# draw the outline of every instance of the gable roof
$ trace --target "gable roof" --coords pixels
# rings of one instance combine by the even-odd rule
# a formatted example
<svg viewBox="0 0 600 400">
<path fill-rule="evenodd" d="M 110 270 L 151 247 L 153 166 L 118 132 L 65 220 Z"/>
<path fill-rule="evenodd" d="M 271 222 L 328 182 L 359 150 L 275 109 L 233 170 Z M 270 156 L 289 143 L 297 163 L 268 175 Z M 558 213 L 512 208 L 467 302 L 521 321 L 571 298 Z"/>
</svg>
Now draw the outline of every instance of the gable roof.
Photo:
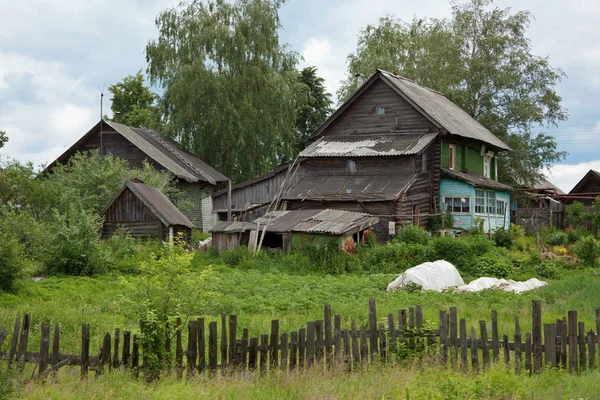
<svg viewBox="0 0 600 400">
<path fill-rule="evenodd" d="M 595 179 L 599 181 L 600 181 L 600 172 L 593 170 L 589 170 L 586 174 L 573 188 L 569 193 L 569 194 L 573 194 L 580 193 L 582 189 L 582 187 L 586 184 L 589 179 Z"/>
<path fill-rule="evenodd" d="M 118 133 L 144 153 L 150 159 L 159 164 L 179 178 L 191 182 L 207 182 L 214 185 L 220 182 L 227 182 L 228 178 L 192 154 L 183 150 L 174 142 L 161 136 L 159 132 L 142 127 L 132 127 L 119 123 L 102 119 L 89 131 L 72 146 L 47 167 L 46 172 L 59 163 L 64 164 L 90 137 L 99 132 L 106 126 Z"/>
<path fill-rule="evenodd" d="M 500 150 L 511 150 L 509 146 L 502 141 L 467 113 L 439 92 L 419 85 L 411 80 L 377 68 L 376 73 L 364 84 L 358 89 L 356 93 L 325 121 L 313 134 L 314 138 L 319 137 L 328 126 L 339 116 L 377 80 L 383 81 L 440 129 L 445 129 L 449 134 L 471 139 L 480 140 Z"/>
<path fill-rule="evenodd" d="M 437 136 L 437 133 L 429 133 L 427 134 L 413 134 L 391 135 L 381 134 L 338 136 L 325 136 L 320 138 L 311 144 L 300 153 L 300 157 L 353 157 L 376 156 L 392 156 L 417 154 L 427 147 Z"/>
<path fill-rule="evenodd" d="M 147 186 L 137 179 L 126 182 L 122 189 L 104 209 L 101 213 L 102 216 L 121 195 L 124 191 L 128 189 L 146 205 L 165 226 L 178 225 L 182 225 L 191 228 L 195 227 L 193 223 L 180 211 L 176 207 L 161 191 L 155 188 Z"/>
<path fill-rule="evenodd" d="M 534 182 L 532 189 L 536 189 L 537 191 L 548 190 L 553 190 L 556 194 L 561 195 L 565 194 L 562 190 L 550 182 L 548 179 L 544 178 L 540 178 Z"/>
</svg>

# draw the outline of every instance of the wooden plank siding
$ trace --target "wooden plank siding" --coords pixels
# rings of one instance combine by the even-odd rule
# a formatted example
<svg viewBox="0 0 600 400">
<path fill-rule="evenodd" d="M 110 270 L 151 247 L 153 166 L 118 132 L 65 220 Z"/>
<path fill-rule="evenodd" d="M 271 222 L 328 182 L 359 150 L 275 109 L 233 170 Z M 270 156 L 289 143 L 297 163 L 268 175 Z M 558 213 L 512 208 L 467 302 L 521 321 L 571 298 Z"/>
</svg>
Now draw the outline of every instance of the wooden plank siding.
<svg viewBox="0 0 600 400">
<path fill-rule="evenodd" d="M 406 130 L 415 133 L 421 132 L 425 133 L 434 131 L 435 126 L 384 82 L 380 80 L 372 85 L 365 93 L 352 104 L 324 131 L 321 135 L 348 135 L 363 132 L 391 132 L 395 130 Z M 386 110 L 383 115 L 376 115 L 375 108 L 380 105 Z"/>
<path fill-rule="evenodd" d="M 114 234 L 118 227 L 126 229 L 134 237 L 150 237 L 163 239 L 162 223 L 144 203 L 127 188 L 121 194 L 104 213 L 103 237 L 108 237 Z"/>
</svg>

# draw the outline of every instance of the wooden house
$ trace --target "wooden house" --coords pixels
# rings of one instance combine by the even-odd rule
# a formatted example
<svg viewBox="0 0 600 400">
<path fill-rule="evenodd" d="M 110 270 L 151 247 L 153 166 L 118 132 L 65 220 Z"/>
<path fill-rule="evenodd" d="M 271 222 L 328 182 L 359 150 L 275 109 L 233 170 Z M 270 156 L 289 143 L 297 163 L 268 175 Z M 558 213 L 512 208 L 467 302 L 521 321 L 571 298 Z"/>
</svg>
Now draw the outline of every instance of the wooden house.
<svg viewBox="0 0 600 400">
<path fill-rule="evenodd" d="M 133 237 L 142 238 L 153 238 L 165 241 L 171 241 L 180 235 L 189 244 L 191 239 L 193 224 L 160 190 L 146 185 L 141 181 L 135 179 L 126 182 L 119 194 L 105 207 L 101 214 L 104 220 L 103 229 L 103 237 L 109 237 L 120 227 L 128 231 Z"/>
<path fill-rule="evenodd" d="M 183 150 L 174 142 L 161 136 L 159 132 L 142 127 L 132 127 L 119 123 L 102 119 L 72 146 L 46 168 L 46 172 L 51 173 L 54 166 L 58 164 L 65 164 L 75 153 L 98 149 L 101 154 L 111 154 L 128 161 L 132 168 L 140 168 L 145 159 L 156 169 L 169 171 L 176 177 L 178 189 L 184 193 L 180 201 L 190 202 L 193 206 L 185 212 L 196 227 L 207 231 L 215 223 L 211 196 L 214 191 L 227 186 L 228 178 L 192 154 Z"/>
<path fill-rule="evenodd" d="M 412 81 L 385 71 L 379 70 L 313 134 L 312 143 L 301 152 L 297 165 L 281 168 L 263 176 L 232 188 L 231 201 L 241 220 L 249 210 L 265 206 L 278 196 L 279 209 L 292 210 L 324 209 L 328 208 L 367 213 L 378 217 L 379 223 L 373 227 L 379 241 L 384 241 L 394 234 L 396 225 L 414 224 L 426 226 L 430 216 L 449 210 L 455 217 L 455 227 L 469 228 L 477 217 L 483 219 L 485 230 L 508 226 L 510 221 L 508 210 L 511 188 L 498 182 L 496 157 L 498 152 L 510 150 L 508 146 L 463 110 L 437 91 L 420 86 Z M 215 192 L 213 199 L 217 211 L 227 209 L 227 192 Z"/>
<path fill-rule="evenodd" d="M 286 251 L 300 251 L 311 245 L 319 247 L 337 248 L 348 253 L 354 252 L 357 244 L 366 242 L 373 226 L 378 223 L 378 218 L 362 213 L 328 209 L 323 210 L 312 209 L 308 210 L 284 211 L 273 211 L 251 222 L 231 221 L 220 221 L 211 229 L 213 246 L 219 252 L 235 248 L 239 246 L 248 246 L 251 250 L 261 244 L 262 248 Z"/>
<path fill-rule="evenodd" d="M 573 188 L 564 199 L 564 204 L 570 204 L 574 201 L 579 201 L 587 206 L 591 206 L 594 201 L 600 194 L 600 172 L 593 170 L 589 170 L 586 174 Z"/>
</svg>

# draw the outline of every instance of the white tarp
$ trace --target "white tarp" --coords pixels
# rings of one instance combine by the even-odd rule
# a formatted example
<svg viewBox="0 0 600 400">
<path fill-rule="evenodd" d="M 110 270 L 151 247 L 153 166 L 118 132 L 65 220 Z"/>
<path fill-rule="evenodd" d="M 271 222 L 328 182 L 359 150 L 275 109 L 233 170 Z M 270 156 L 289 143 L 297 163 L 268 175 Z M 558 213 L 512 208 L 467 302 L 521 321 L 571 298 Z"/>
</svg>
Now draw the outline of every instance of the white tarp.
<svg viewBox="0 0 600 400">
<path fill-rule="evenodd" d="M 444 289 L 450 287 L 464 286 L 464 282 L 457 269 L 450 263 L 444 260 L 438 260 L 434 262 L 427 262 L 411 268 L 400 274 L 398 278 L 392 282 L 387 287 L 387 291 L 404 288 L 407 284 L 412 283 L 421 286 L 422 290 L 432 290 L 440 292 Z"/>
<path fill-rule="evenodd" d="M 547 285 L 547 282 L 541 281 L 535 278 L 532 278 L 525 282 L 485 277 L 474 280 L 467 285 L 458 286 L 457 292 L 476 292 L 491 288 L 498 288 L 504 291 L 519 293 L 539 288 Z"/>
</svg>

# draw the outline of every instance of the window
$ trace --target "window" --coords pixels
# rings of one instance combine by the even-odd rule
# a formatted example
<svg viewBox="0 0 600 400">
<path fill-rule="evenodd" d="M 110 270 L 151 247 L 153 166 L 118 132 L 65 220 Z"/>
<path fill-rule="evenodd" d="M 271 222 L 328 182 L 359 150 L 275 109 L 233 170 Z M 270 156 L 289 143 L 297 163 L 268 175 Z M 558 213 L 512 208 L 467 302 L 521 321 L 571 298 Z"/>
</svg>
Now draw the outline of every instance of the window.
<svg viewBox="0 0 600 400">
<path fill-rule="evenodd" d="M 444 197 L 444 203 L 445 211 L 453 213 L 470 213 L 470 196 L 458 196 L 456 197 Z"/>
<path fill-rule="evenodd" d="M 487 211 L 488 214 L 496 214 L 496 206 L 497 208 L 496 199 L 496 195 L 494 191 L 486 191 L 486 195 Z"/>
<path fill-rule="evenodd" d="M 385 110 L 384 106 L 380 105 L 379 105 L 375 107 L 375 114 L 377 115 L 381 115 L 385 114 Z"/>
<path fill-rule="evenodd" d="M 481 190 L 476 190 L 475 212 L 481 214 L 485 213 L 485 191 Z"/>
<path fill-rule="evenodd" d="M 483 161 L 483 174 L 485 178 L 491 178 L 491 157 L 487 156 L 484 156 Z"/>
<path fill-rule="evenodd" d="M 497 200 L 497 214 L 500 215 L 504 216 L 506 213 L 506 202 L 503 200 Z"/>
<path fill-rule="evenodd" d="M 423 152 L 421 156 L 421 172 L 426 172 L 427 170 L 427 153 Z"/>
<path fill-rule="evenodd" d="M 358 172 L 357 171 L 356 161 L 354 160 L 347 160 L 347 169 L 346 167 L 347 172 L 354 173 Z"/>
<path fill-rule="evenodd" d="M 449 166 L 448 164 L 449 169 L 450 169 L 454 170 L 456 165 L 456 145 L 452 144 L 449 144 L 449 149 L 448 154 Z"/>
</svg>

